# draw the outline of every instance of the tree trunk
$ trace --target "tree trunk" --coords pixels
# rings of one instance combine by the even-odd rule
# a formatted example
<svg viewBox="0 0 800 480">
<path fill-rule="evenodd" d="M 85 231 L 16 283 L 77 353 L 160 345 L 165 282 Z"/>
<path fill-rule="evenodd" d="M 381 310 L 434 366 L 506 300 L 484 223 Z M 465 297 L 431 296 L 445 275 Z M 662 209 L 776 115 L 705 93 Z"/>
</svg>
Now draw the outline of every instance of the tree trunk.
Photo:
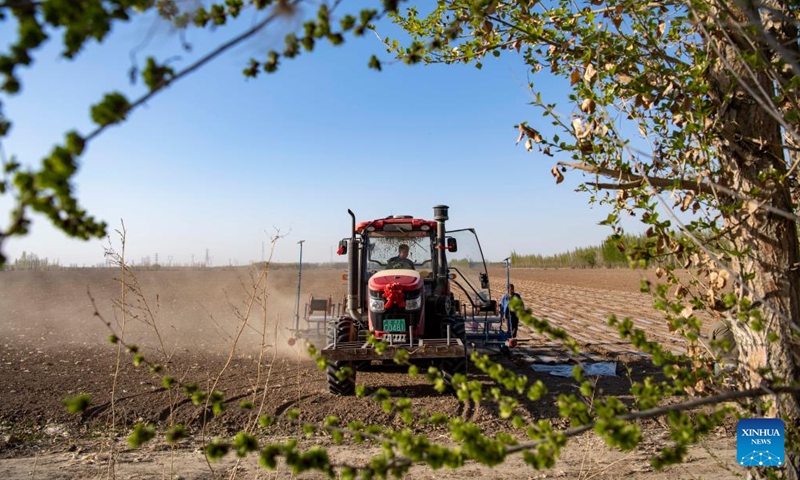
<svg viewBox="0 0 800 480">
<path fill-rule="evenodd" d="M 800 324 L 800 273 L 796 267 L 799 249 L 797 227 L 794 221 L 756 207 L 756 203 L 745 201 L 725 217 L 725 226 L 732 229 L 732 240 L 741 257 L 733 257 L 732 266 L 739 275 L 737 290 L 739 296 L 757 304 L 764 326 L 760 331 L 754 330 L 752 320 L 736 320 L 740 311 L 739 306 L 733 307 L 731 328 L 739 350 L 739 363 L 744 388 L 770 387 L 777 384 L 795 381 L 800 373 Z M 731 189 L 766 205 L 788 213 L 793 213 L 790 180 L 780 180 L 787 170 L 780 125 L 768 112 L 770 104 L 756 100 L 752 91 L 774 92 L 772 80 L 765 72 L 750 70 L 742 64 L 739 48 L 747 43 L 739 42 L 735 45 L 720 40 L 720 60 L 711 72 L 717 98 L 722 99 L 718 113 L 718 121 L 721 128 L 718 144 L 722 183 Z M 800 479 L 800 456 L 789 452 L 789 447 L 796 445 L 800 420 L 800 395 L 783 395 L 772 399 L 774 403 L 761 416 L 783 418 L 787 429 L 785 474 L 787 478 Z M 777 335 L 777 340 L 769 341 L 770 334 Z M 747 195 L 758 188 L 757 196 Z M 765 56 L 769 48 L 762 45 Z M 737 31 L 727 31 L 731 35 L 737 35 Z M 737 74 L 738 80 L 731 75 L 731 71 Z M 729 199 L 734 204 L 741 199 Z M 739 21 L 747 20 L 743 14 Z"/>
</svg>

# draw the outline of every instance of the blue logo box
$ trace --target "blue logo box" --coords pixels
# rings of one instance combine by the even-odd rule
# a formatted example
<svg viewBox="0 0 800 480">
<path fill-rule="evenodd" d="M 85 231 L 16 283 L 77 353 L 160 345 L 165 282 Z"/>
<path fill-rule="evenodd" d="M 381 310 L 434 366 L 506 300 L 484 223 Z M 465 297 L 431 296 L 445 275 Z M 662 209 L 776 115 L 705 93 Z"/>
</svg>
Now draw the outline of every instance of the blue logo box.
<svg viewBox="0 0 800 480">
<path fill-rule="evenodd" d="M 784 441 L 784 423 L 781 419 L 767 418 L 758 418 L 754 419 L 740 419 L 737 424 L 737 461 L 741 466 L 772 467 L 783 465 L 785 456 Z"/>
</svg>

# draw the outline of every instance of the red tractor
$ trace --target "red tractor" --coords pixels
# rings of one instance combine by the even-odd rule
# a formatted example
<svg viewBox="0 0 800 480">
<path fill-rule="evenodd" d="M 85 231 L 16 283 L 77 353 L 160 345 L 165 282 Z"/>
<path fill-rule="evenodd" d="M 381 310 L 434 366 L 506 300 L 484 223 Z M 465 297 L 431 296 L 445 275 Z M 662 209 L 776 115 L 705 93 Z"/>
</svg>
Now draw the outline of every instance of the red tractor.
<svg viewBox="0 0 800 480">
<path fill-rule="evenodd" d="M 320 352 L 328 363 L 327 376 L 330 393 L 351 396 L 355 390 L 356 371 L 373 361 L 391 361 L 399 349 L 405 350 L 412 361 L 422 360 L 435 362 L 442 372 L 445 382 L 450 386 L 456 373 L 466 374 L 467 362 L 465 311 L 492 313 L 496 312 L 496 302 L 491 299 L 485 263 L 477 237 L 472 229 L 447 232 L 448 206 L 434 206 L 434 221 L 404 216 L 394 216 L 358 223 L 353 212 L 348 210 L 352 220 L 352 235 L 339 243 L 339 255 L 348 254 L 348 291 L 345 314 L 331 321 L 328 330 L 328 345 Z M 367 339 L 371 335 L 386 344 L 380 353 Z"/>
</svg>

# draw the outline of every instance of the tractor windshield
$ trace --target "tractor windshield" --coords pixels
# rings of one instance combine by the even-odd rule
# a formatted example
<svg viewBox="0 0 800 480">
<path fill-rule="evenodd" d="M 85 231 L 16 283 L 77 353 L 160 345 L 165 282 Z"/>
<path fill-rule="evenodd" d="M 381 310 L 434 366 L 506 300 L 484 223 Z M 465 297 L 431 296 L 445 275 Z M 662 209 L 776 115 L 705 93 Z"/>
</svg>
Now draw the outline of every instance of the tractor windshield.
<svg viewBox="0 0 800 480">
<path fill-rule="evenodd" d="M 455 273 L 456 277 L 452 282 L 454 286 L 451 290 L 457 298 L 461 300 L 463 304 L 476 307 L 487 304 L 492 299 L 488 279 L 487 270 L 481 247 L 477 235 L 473 229 L 463 229 L 446 232 L 447 237 L 455 239 L 457 243 L 456 251 L 447 253 L 450 274 Z"/>
<path fill-rule="evenodd" d="M 398 256 L 401 245 L 407 245 L 409 249 L 408 259 L 413 263 L 415 269 L 430 268 L 432 255 L 432 242 L 428 233 L 421 231 L 414 231 L 410 232 L 373 232 L 369 237 L 368 250 L 368 270 L 380 270 L 388 267 L 390 259 Z"/>
</svg>

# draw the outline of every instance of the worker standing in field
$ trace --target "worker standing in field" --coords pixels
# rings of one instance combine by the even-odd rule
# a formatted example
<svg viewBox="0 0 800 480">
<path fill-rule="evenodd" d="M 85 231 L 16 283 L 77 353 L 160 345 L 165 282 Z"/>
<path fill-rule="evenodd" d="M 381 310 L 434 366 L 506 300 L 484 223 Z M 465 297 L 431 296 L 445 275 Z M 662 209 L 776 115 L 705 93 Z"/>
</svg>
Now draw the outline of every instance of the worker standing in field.
<svg viewBox="0 0 800 480">
<path fill-rule="evenodd" d="M 507 321 L 508 331 L 511 338 L 517 338 L 519 319 L 513 308 L 510 307 L 511 300 L 516 297 L 521 304 L 522 302 L 521 296 L 515 292 L 514 284 L 508 284 L 508 291 L 501 299 L 500 310 L 501 318 Z"/>
</svg>

